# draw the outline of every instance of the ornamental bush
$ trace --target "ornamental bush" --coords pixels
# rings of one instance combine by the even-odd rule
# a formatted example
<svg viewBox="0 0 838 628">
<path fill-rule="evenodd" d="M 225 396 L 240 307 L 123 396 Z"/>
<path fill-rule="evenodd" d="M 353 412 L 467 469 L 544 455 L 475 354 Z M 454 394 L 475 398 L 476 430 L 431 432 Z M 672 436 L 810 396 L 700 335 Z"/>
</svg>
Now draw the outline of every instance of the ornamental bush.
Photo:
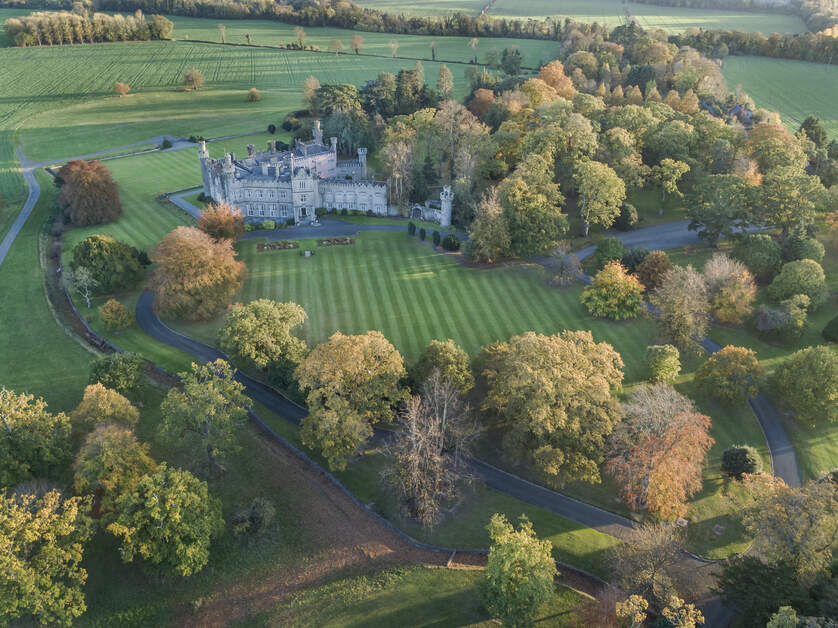
<svg viewBox="0 0 838 628">
<path fill-rule="evenodd" d="M 623 256 L 621 262 L 624 267 L 631 273 L 635 273 L 638 267 L 646 258 L 650 253 L 648 248 L 641 246 L 636 246 L 627 250 Z"/>
<path fill-rule="evenodd" d="M 818 423 L 838 421 L 838 355 L 827 346 L 814 346 L 797 351 L 777 368 L 771 381 L 777 396 L 794 409 L 799 420 L 811 426 Z"/>
<path fill-rule="evenodd" d="M 96 292 L 103 294 L 134 288 L 144 275 L 144 269 L 140 259 L 140 254 L 138 250 L 131 246 L 106 235 L 94 234 L 81 241 L 73 248 L 70 268 L 74 270 L 80 267 L 88 268 L 96 282 Z"/>
<path fill-rule="evenodd" d="M 800 230 L 795 230 L 786 237 L 781 246 L 781 253 L 783 260 L 787 262 L 808 259 L 821 263 L 825 254 L 825 248 L 818 240 L 811 238 L 804 232 Z"/>
<path fill-rule="evenodd" d="M 643 286 L 637 278 L 628 274 L 625 268 L 617 261 L 612 261 L 596 274 L 591 285 L 583 289 L 582 302 L 593 316 L 610 318 L 616 320 L 620 320 L 637 317 L 643 310 Z"/>
<path fill-rule="evenodd" d="M 408 234 L 411 236 L 415 235 L 416 231 L 416 224 L 411 221 L 411 222 L 408 223 Z"/>
<path fill-rule="evenodd" d="M 695 377 L 696 384 L 709 396 L 731 403 L 743 402 L 748 398 L 757 394 L 759 390 L 758 382 L 764 373 L 763 369 L 752 350 L 740 347 L 727 346 L 711 356 L 697 371 Z"/>
<path fill-rule="evenodd" d="M 146 368 L 146 363 L 139 355 L 131 353 L 113 353 L 100 357 L 92 363 L 89 384 L 101 383 L 105 387 L 125 395 L 135 394 L 142 390 Z"/>
<path fill-rule="evenodd" d="M 271 220 L 264 220 L 262 223 L 261 228 L 264 230 L 273 230 L 277 227 L 275 221 Z"/>
<path fill-rule="evenodd" d="M 597 269 L 602 269 L 609 263 L 613 261 L 620 261 L 626 253 L 625 247 L 620 240 L 611 237 L 602 239 L 598 244 L 594 256 L 594 260 Z"/>
<path fill-rule="evenodd" d="M 798 339 L 806 329 L 808 324 L 807 315 L 810 300 L 808 296 L 800 294 L 781 302 L 777 308 L 766 305 L 761 306 L 756 318 L 756 329 L 767 336 L 775 337 L 787 342 Z"/>
<path fill-rule="evenodd" d="M 647 378 L 650 382 L 661 383 L 672 383 L 676 379 L 680 372 L 681 368 L 679 351 L 675 346 L 666 344 L 667 345 L 652 345 L 646 348 L 645 362 L 647 370 Z"/>
<path fill-rule="evenodd" d="M 616 229 L 623 232 L 631 230 L 635 228 L 639 220 L 637 211 L 635 207 L 628 203 L 623 203 L 621 209 L 620 215 L 616 219 L 614 225 Z"/>
<path fill-rule="evenodd" d="M 426 238 L 426 229 L 424 228 L 420 228 L 419 231 L 419 239 L 424 241 Z"/>
<path fill-rule="evenodd" d="M 732 252 L 732 256 L 745 264 L 758 281 L 765 283 L 770 282 L 780 270 L 781 264 L 781 253 L 779 244 L 767 234 L 749 234 L 742 238 L 735 246 Z"/>
<path fill-rule="evenodd" d="M 735 445 L 723 451 L 721 467 L 723 472 L 729 476 L 739 478 L 745 474 L 757 474 L 763 471 L 762 459 L 754 447 L 747 445 Z"/>
<path fill-rule="evenodd" d="M 798 294 L 804 294 L 810 298 L 810 311 L 814 311 L 825 303 L 829 297 L 825 281 L 825 274 L 820 264 L 813 260 L 805 259 L 787 263 L 782 268 L 780 272 L 768 288 L 768 296 L 773 300 L 779 302 Z"/>
<path fill-rule="evenodd" d="M 115 299 L 109 299 L 106 303 L 98 308 L 99 315 L 106 328 L 111 331 L 119 330 L 123 330 L 131 326 L 134 321 L 134 315 L 124 305 Z"/>
<path fill-rule="evenodd" d="M 436 230 L 434 230 L 432 234 L 432 239 L 433 243 L 435 246 L 439 246 L 442 238 L 440 232 Z"/>
<path fill-rule="evenodd" d="M 445 250 L 452 251 L 457 251 L 460 247 L 460 242 L 458 238 L 453 234 L 447 234 L 442 240 L 442 245 Z"/>
<path fill-rule="evenodd" d="M 637 268 L 636 275 L 645 287 L 647 291 L 651 291 L 659 287 L 662 282 L 664 277 L 672 267 L 672 263 L 665 251 L 657 250 L 651 252 Z"/>
</svg>

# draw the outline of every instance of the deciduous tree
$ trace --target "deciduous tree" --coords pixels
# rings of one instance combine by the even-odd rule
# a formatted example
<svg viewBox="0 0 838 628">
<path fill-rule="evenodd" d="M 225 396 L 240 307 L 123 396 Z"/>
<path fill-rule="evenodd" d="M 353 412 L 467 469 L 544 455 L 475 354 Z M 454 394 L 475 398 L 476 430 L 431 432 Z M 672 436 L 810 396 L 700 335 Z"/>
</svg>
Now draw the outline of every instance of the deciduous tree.
<svg viewBox="0 0 838 628">
<path fill-rule="evenodd" d="M 759 282 L 770 282 L 780 270 L 781 264 L 780 245 L 769 234 L 747 234 L 736 243 L 732 252 L 733 257 L 744 263 Z"/>
<path fill-rule="evenodd" d="M 100 424 L 116 424 L 127 427 L 133 427 L 138 423 L 140 416 L 139 411 L 132 405 L 130 401 L 118 392 L 107 388 L 99 382 L 86 386 L 83 399 L 70 415 L 74 431 L 86 432 Z"/>
<path fill-rule="evenodd" d="M 53 414 L 48 411 L 46 403 L 41 399 L 25 393 L 19 394 L 0 386 L 0 463 L 0 487 L 11 487 L 24 480 L 36 477 L 48 477 L 68 461 L 70 454 L 70 420 L 64 413 Z"/>
<path fill-rule="evenodd" d="M 355 54 L 359 54 L 363 46 L 363 37 L 357 34 L 352 36 L 351 40 L 350 45 Z"/>
<path fill-rule="evenodd" d="M 453 93 L 454 83 L 453 74 L 444 63 L 440 67 L 436 87 L 437 91 L 443 99 L 449 99 Z"/>
<path fill-rule="evenodd" d="M 98 308 L 100 318 L 108 330 L 112 331 L 128 329 L 134 322 L 134 315 L 121 303 L 117 300 L 112 298 Z"/>
<path fill-rule="evenodd" d="M 130 90 L 130 86 L 126 83 L 120 82 L 118 81 L 114 83 L 113 89 L 114 93 L 121 97 L 127 95 Z"/>
<path fill-rule="evenodd" d="M 771 381 L 773 388 L 781 399 L 795 410 L 796 417 L 803 422 L 812 425 L 824 422 L 838 422 L 838 355 L 827 346 L 816 346 L 806 348 L 796 352 L 777 367 Z"/>
<path fill-rule="evenodd" d="M 668 524 L 659 523 L 643 525 L 630 531 L 627 539 L 613 548 L 611 564 L 616 581 L 627 593 L 639 595 L 648 600 L 657 609 L 664 608 L 669 598 L 677 591 L 679 576 L 677 568 L 683 547 L 679 527 Z"/>
<path fill-rule="evenodd" d="M 69 269 L 65 274 L 65 278 L 68 283 L 70 288 L 79 294 L 85 300 L 88 310 L 91 306 L 91 297 L 99 283 L 88 268 L 83 266 L 79 266 L 74 269 Z"/>
<path fill-rule="evenodd" d="M 761 217 L 770 225 L 782 230 L 785 236 L 793 226 L 808 226 L 815 220 L 815 211 L 822 206 L 825 193 L 823 186 L 817 176 L 810 175 L 800 168 L 792 167 L 780 167 L 766 173 L 761 188 L 760 209 Z"/>
<path fill-rule="evenodd" d="M 517 461 L 528 461 L 552 483 L 558 485 L 577 480 L 600 482 L 599 465 L 603 459 L 604 441 L 618 420 L 619 408 L 615 395 L 621 384 L 623 363 L 618 353 L 607 343 L 595 343 L 589 331 L 566 331 L 552 336 L 538 335 L 532 332 L 511 338 L 508 342 L 492 344 L 485 348 L 478 360 L 487 392 L 481 409 L 500 418 L 508 429 L 503 441 L 504 454 Z"/>
<path fill-rule="evenodd" d="M 623 419 L 616 426 L 610 438 L 609 457 L 606 467 L 616 480 L 621 494 L 632 509 L 647 509 L 664 519 L 671 520 L 685 513 L 687 499 L 701 488 L 703 464 L 708 451 L 714 441 L 709 435 L 711 422 L 709 417 L 698 412 L 692 402 L 669 385 L 661 383 L 643 386 L 635 390 L 627 403 L 623 405 Z"/>
<path fill-rule="evenodd" d="M 235 253 L 230 240 L 215 241 L 204 232 L 192 227 L 178 227 L 164 237 L 162 242 L 155 248 L 151 257 L 157 266 L 150 279 L 150 286 L 156 297 L 155 307 L 164 316 L 193 320 L 210 319 L 230 305 L 233 296 L 240 288 L 246 272 L 245 264 L 235 260 Z"/>
<path fill-rule="evenodd" d="M 308 391 L 307 401 L 310 413 L 303 419 L 301 436 L 304 444 L 317 450 L 325 457 L 331 469 L 342 469 L 346 467 L 347 460 L 372 434 L 372 424 L 391 418 L 394 405 L 405 399 L 399 383 L 406 373 L 401 355 L 379 331 L 370 331 L 362 335 L 346 335 L 336 332 L 327 341 L 315 347 L 296 369 L 295 376 L 301 388 Z"/>
<path fill-rule="evenodd" d="M 475 217 L 471 226 L 470 239 L 473 244 L 473 259 L 477 261 L 493 262 L 510 254 L 511 242 L 509 227 L 506 216 L 501 206 L 497 192 L 493 189 L 483 197 L 475 209 Z"/>
<path fill-rule="evenodd" d="M 204 85 L 204 78 L 200 70 L 193 68 L 184 73 L 184 84 L 187 90 L 197 90 Z"/>
<path fill-rule="evenodd" d="M 202 570 L 208 561 L 211 541 L 223 531 L 224 522 L 222 518 L 220 501 L 209 495 L 206 483 L 197 479 L 187 471 L 170 468 L 163 462 L 155 472 L 142 478 L 134 490 L 119 497 L 116 506 L 118 516 L 106 529 L 121 539 L 120 553 L 124 562 L 132 562 L 138 557 L 163 574 L 189 576 Z"/>
<path fill-rule="evenodd" d="M 88 573 L 82 566 L 84 547 L 93 533 L 92 523 L 85 514 L 90 504 L 88 499 L 76 497 L 64 499 L 58 491 L 53 490 L 40 497 L 29 494 L 0 495 L 0 569 L 0 606 L 3 610 L 4 621 L 23 619 L 32 616 L 43 624 L 70 626 L 86 609 L 84 588 Z"/>
<path fill-rule="evenodd" d="M 608 165 L 594 161 L 583 161 L 577 165 L 574 180 L 580 195 L 579 209 L 584 225 L 583 237 L 588 237 L 589 230 L 592 223 L 597 224 L 606 229 L 611 226 L 619 214 L 626 194 L 624 183 Z"/>
<path fill-rule="evenodd" d="M 668 158 L 661 160 L 659 164 L 652 169 L 652 176 L 661 188 L 661 215 L 663 210 L 663 205 L 666 201 L 667 194 L 678 196 L 683 196 L 677 186 L 680 179 L 690 170 L 690 166 L 684 162 Z"/>
<path fill-rule="evenodd" d="M 58 199 L 59 208 L 74 226 L 85 226 L 115 221 L 121 215 L 122 209 L 117 184 L 113 179 L 109 170 L 101 161 L 72 160 L 60 168 L 55 182 L 60 188 Z"/>
<path fill-rule="evenodd" d="M 768 287 L 768 296 L 775 301 L 782 301 L 800 294 L 808 296 L 810 300 L 809 306 L 812 311 L 817 309 L 827 302 L 829 295 L 826 285 L 826 279 L 824 271 L 821 265 L 813 260 L 806 259 L 787 263 L 783 265 L 780 272 Z"/>
<path fill-rule="evenodd" d="M 690 266 L 684 267 L 676 266 L 666 274 L 661 284 L 652 295 L 650 300 L 660 311 L 658 322 L 661 329 L 680 349 L 695 350 L 691 339 L 703 337 L 706 333 L 709 319 L 710 307 L 706 284 L 703 276 Z"/>
<path fill-rule="evenodd" d="M 757 287 L 753 277 L 744 264 L 725 255 L 717 253 L 705 264 L 703 272 L 710 302 L 711 311 L 720 322 L 727 324 L 741 324 L 753 311 L 752 304 L 756 297 Z"/>
<path fill-rule="evenodd" d="M 408 372 L 416 392 L 420 391 L 425 383 L 435 370 L 438 370 L 442 379 L 450 381 L 461 396 L 466 394 L 474 387 L 474 378 L 471 371 L 468 354 L 450 338 L 444 341 L 434 339 L 428 344 L 420 355 L 413 367 Z"/>
<path fill-rule="evenodd" d="M 641 282 L 645 287 L 647 292 L 651 292 L 659 287 L 666 275 L 673 266 L 666 252 L 661 250 L 655 250 L 650 253 L 638 267 L 636 273 Z"/>
<path fill-rule="evenodd" d="M 227 453 L 237 448 L 235 437 L 237 428 L 246 420 L 249 402 L 243 392 L 244 386 L 233 379 L 234 372 L 230 365 L 222 360 L 200 365 L 193 363 L 191 372 L 179 373 L 183 388 L 172 387 L 161 405 L 162 422 L 160 429 L 161 438 L 181 439 L 180 446 L 194 449 L 198 455 L 205 457 L 210 473 L 224 467 L 220 465 Z"/>
<path fill-rule="evenodd" d="M 620 320 L 637 317 L 644 309 L 643 295 L 644 287 L 636 277 L 628 274 L 626 270 L 619 261 L 612 261 L 596 274 L 591 285 L 585 288 L 582 295 L 582 303 L 593 316 Z"/>
<path fill-rule="evenodd" d="M 70 268 L 75 270 L 82 266 L 89 271 L 96 283 L 93 290 L 98 293 L 110 293 L 134 288 L 143 277 L 144 271 L 140 252 L 135 248 L 106 235 L 94 234 L 81 241 L 73 248 Z"/>
<path fill-rule="evenodd" d="M 139 355 L 131 353 L 114 353 L 104 355 L 93 362 L 91 366 L 91 374 L 88 381 L 92 384 L 101 383 L 104 387 L 125 395 L 135 395 L 141 391 L 143 387 L 146 368 L 146 363 Z"/>
<path fill-rule="evenodd" d="M 305 322 L 306 314 L 302 307 L 292 302 L 285 303 L 264 299 L 258 299 L 245 305 L 237 304 L 225 315 L 224 323 L 217 333 L 220 348 L 244 364 L 252 364 L 258 368 L 263 369 L 273 362 L 283 361 L 297 365 L 303 358 L 307 349 L 305 341 L 292 334 L 293 331 Z"/>
<path fill-rule="evenodd" d="M 716 246 L 720 238 L 727 238 L 747 227 L 754 221 L 753 208 L 758 190 L 739 176 L 730 174 L 714 174 L 703 178 L 696 187 L 688 208 L 688 215 L 691 221 L 688 229 L 697 231 L 700 238 L 704 239 L 712 246 Z"/>
<path fill-rule="evenodd" d="M 648 370 L 648 378 L 651 383 L 673 383 L 681 371 L 680 354 L 677 348 L 671 345 L 652 345 L 647 348 L 645 359 L 645 363 Z"/>
<path fill-rule="evenodd" d="M 742 403 L 759 392 L 759 380 L 765 372 L 753 351 L 742 347 L 727 346 L 711 355 L 707 360 L 697 371 L 695 377 L 696 384 L 708 395 L 732 404 Z"/>
<path fill-rule="evenodd" d="M 522 515 L 517 530 L 502 514 L 494 514 L 491 519 L 488 528 L 491 544 L 485 575 L 483 594 L 484 604 L 491 615 L 500 619 L 504 626 L 525 627 L 532 626 L 540 607 L 550 598 L 554 591 L 553 579 L 558 573 L 551 552 L 551 541 L 538 539 L 528 519 Z"/>
</svg>

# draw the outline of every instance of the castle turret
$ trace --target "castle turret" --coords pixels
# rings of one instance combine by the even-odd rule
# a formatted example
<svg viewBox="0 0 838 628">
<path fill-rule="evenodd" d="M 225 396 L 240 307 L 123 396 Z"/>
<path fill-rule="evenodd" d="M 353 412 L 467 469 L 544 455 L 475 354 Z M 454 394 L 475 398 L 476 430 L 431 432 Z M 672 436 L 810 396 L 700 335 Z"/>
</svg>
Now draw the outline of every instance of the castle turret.
<svg viewBox="0 0 838 628">
<path fill-rule="evenodd" d="M 357 149 L 358 158 L 361 168 L 361 178 L 366 179 L 367 175 L 367 155 L 368 149 L 364 147 Z"/>
<path fill-rule="evenodd" d="M 337 137 L 331 137 L 330 140 L 331 148 L 331 152 L 336 154 L 337 152 L 337 141 L 338 141 Z"/>
<path fill-rule="evenodd" d="M 321 127 L 320 120 L 315 120 L 313 128 L 313 139 L 316 145 L 322 145 L 323 141 L 323 133 Z"/>
<path fill-rule="evenodd" d="M 198 152 L 199 159 L 201 167 L 203 190 L 203 194 L 207 196 L 211 196 L 210 165 L 210 157 L 206 146 L 206 142 L 202 140 Z"/>
<path fill-rule="evenodd" d="M 444 186 L 440 194 L 441 211 L 440 212 L 440 226 L 444 227 L 448 227 L 451 225 L 452 211 L 452 206 L 454 195 L 450 186 Z"/>
</svg>

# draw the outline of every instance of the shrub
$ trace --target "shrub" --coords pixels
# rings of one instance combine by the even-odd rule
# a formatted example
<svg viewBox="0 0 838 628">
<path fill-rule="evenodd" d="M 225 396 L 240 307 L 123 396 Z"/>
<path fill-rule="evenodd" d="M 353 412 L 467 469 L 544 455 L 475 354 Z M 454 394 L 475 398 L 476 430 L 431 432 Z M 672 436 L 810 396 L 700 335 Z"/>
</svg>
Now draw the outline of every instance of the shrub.
<svg viewBox="0 0 838 628">
<path fill-rule="evenodd" d="M 101 357 L 94 361 L 91 366 L 90 384 L 100 383 L 105 387 L 124 395 L 140 392 L 143 388 L 146 365 L 145 361 L 138 355 L 131 353 L 113 353 Z"/>
<path fill-rule="evenodd" d="M 740 478 L 745 474 L 757 474 L 763 471 L 762 459 L 754 447 L 747 445 L 735 445 L 723 451 L 721 466 L 723 472 L 732 477 Z"/>
<path fill-rule="evenodd" d="M 639 220 L 638 213 L 635 207 L 628 203 L 623 203 L 619 215 L 615 221 L 614 226 L 620 231 L 629 231 L 635 228 Z"/>
<path fill-rule="evenodd" d="M 753 275 L 761 282 L 770 282 L 779 271 L 781 264 L 781 254 L 779 244 L 767 234 L 749 234 L 742 238 L 735 246 L 732 252 L 732 256 L 746 265 Z"/>
<path fill-rule="evenodd" d="M 342 216 L 347 216 L 349 213 L 347 208 L 342 208 L 340 212 Z"/>
<path fill-rule="evenodd" d="M 271 220 L 264 220 L 261 224 L 261 228 L 264 230 L 273 230 L 277 227 L 275 221 Z"/>
<path fill-rule="evenodd" d="M 121 97 L 127 95 L 130 90 L 130 86 L 125 83 L 117 81 L 115 82 L 113 87 L 113 91 Z"/>
<path fill-rule="evenodd" d="M 424 228 L 420 228 L 419 231 L 419 239 L 424 241 L 426 238 L 426 229 Z"/>
<path fill-rule="evenodd" d="M 411 222 L 408 223 L 408 234 L 411 236 L 415 235 L 416 231 L 416 224 L 411 221 Z"/>
<path fill-rule="evenodd" d="M 781 255 L 783 260 L 787 262 L 795 261 L 805 259 L 811 259 L 821 264 L 825 253 L 825 247 L 817 240 L 809 237 L 803 230 L 796 229 L 786 237 L 781 246 Z"/>
<path fill-rule="evenodd" d="M 249 89 L 247 96 L 247 102 L 256 102 L 261 101 L 262 97 L 260 90 L 254 87 Z"/>
<path fill-rule="evenodd" d="M 640 264 L 646 259 L 650 253 L 648 248 L 641 246 L 638 246 L 628 249 L 622 258 L 621 263 L 630 273 L 635 273 Z"/>
<path fill-rule="evenodd" d="M 268 124 L 267 129 L 268 133 L 272 135 L 276 133 L 277 128 L 275 124 Z"/>
<path fill-rule="evenodd" d="M 779 302 L 798 294 L 804 294 L 810 298 L 810 309 L 815 310 L 827 301 L 828 293 L 825 282 L 825 274 L 820 264 L 813 260 L 805 259 L 787 263 L 783 266 L 780 272 L 768 288 L 768 296 L 775 301 Z"/>
<path fill-rule="evenodd" d="M 200 135 L 190 135 L 188 139 L 189 143 L 200 143 L 201 141 L 205 141 L 205 140 L 204 136 Z"/>
<path fill-rule="evenodd" d="M 115 299 L 109 299 L 106 303 L 98 308 L 99 315 L 108 330 L 122 330 L 131 326 L 134 321 L 134 316 L 124 305 Z"/>
<path fill-rule="evenodd" d="M 838 315 L 831 320 L 827 324 L 824 328 L 822 332 L 823 337 L 827 340 L 833 342 L 838 342 Z"/>
<path fill-rule="evenodd" d="M 832 422 L 838 420 L 838 355 L 825 345 L 806 348 L 796 352 L 777 368 L 771 381 L 777 394 L 796 411 L 797 418 L 811 426 L 823 421 Z"/>
<path fill-rule="evenodd" d="M 439 231 L 435 230 L 434 230 L 432 234 L 432 240 L 434 245 L 439 246 L 441 241 L 441 236 Z"/>
<path fill-rule="evenodd" d="M 295 218 L 292 217 L 287 219 L 286 224 L 288 226 L 294 226 L 295 224 Z"/>
<path fill-rule="evenodd" d="M 759 388 L 758 381 L 764 372 L 753 351 L 742 347 L 727 346 L 711 356 L 697 371 L 695 377 L 696 384 L 709 396 L 731 403 L 742 402 L 758 393 Z"/>
<path fill-rule="evenodd" d="M 568 286 L 580 277 L 582 272 L 580 259 L 571 251 L 569 243 L 561 242 L 550 257 L 548 262 L 545 266 L 551 274 L 550 284 L 562 287 Z"/>
<path fill-rule="evenodd" d="M 460 246 L 460 242 L 458 238 L 453 234 L 447 234 L 442 240 L 442 245 L 445 250 L 450 251 L 455 251 L 459 250 Z"/>
<path fill-rule="evenodd" d="M 626 252 L 624 245 L 617 238 L 604 238 L 598 244 L 594 256 L 594 261 L 597 269 L 603 269 L 609 263 L 613 261 L 620 261 Z"/>
<path fill-rule="evenodd" d="M 625 268 L 617 261 L 612 261 L 594 277 L 592 284 L 584 289 L 581 301 L 593 316 L 610 318 L 616 320 L 634 318 L 643 311 L 643 287 L 637 278 L 627 273 Z"/>
<path fill-rule="evenodd" d="M 672 268 L 672 264 L 668 256 L 665 251 L 655 250 L 650 253 L 638 267 L 636 273 L 637 277 L 646 288 L 647 291 L 651 291 L 659 287 L 662 282 L 664 277 Z"/>
<path fill-rule="evenodd" d="M 752 304 L 756 296 L 757 288 L 752 275 L 742 262 L 730 258 L 723 254 L 717 253 L 706 263 L 703 272 L 710 300 L 711 311 L 720 322 L 728 324 L 741 324 L 745 318 L 750 315 L 753 309 Z"/>
<path fill-rule="evenodd" d="M 200 70 L 193 68 L 184 73 L 184 85 L 186 89 L 197 90 L 204 84 L 204 78 Z"/>
<path fill-rule="evenodd" d="M 171 148 L 172 148 L 173 144 L 168 138 L 165 138 L 161 144 L 161 149 L 165 150 Z"/>
<path fill-rule="evenodd" d="M 756 318 L 756 326 L 759 331 L 767 335 L 774 336 L 786 341 L 794 340 L 800 337 L 807 327 L 807 312 L 810 302 L 809 297 L 805 295 L 795 295 L 789 299 L 782 301 L 777 309 L 766 305 L 761 306 Z"/>
<path fill-rule="evenodd" d="M 315 215 L 316 217 L 320 217 L 327 214 L 328 213 L 326 208 L 324 207 L 317 207 L 319 208 L 315 208 Z"/>
<path fill-rule="evenodd" d="M 72 270 L 82 267 L 87 268 L 96 281 L 96 293 L 106 294 L 119 290 L 132 289 L 144 277 L 144 271 L 138 250 L 107 235 L 94 234 L 81 241 L 73 248 L 71 261 L 69 265 Z"/>
<path fill-rule="evenodd" d="M 657 383 L 672 383 L 680 373 L 681 367 L 679 350 L 675 346 L 666 344 L 668 345 L 652 345 L 646 348 L 645 362 L 649 381 Z"/>
<path fill-rule="evenodd" d="M 251 502 L 249 506 L 234 513 L 232 517 L 232 525 L 233 533 L 238 536 L 246 534 L 255 535 L 261 534 L 265 529 L 269 527 L 275 517 L 275 508 L 271 501 L 260 497 L 256 497 Z"/>
<path fill-rule="evenodd" d="M 474 243 L 469 239 L 462 243 L 462 253 L 464 260 L 468 261 L 470 262 L 474 260 Z"/>
<path fill-rule="evenodd" d="M 369 209 L 365 212 L 368 217 L 373 217 L 375 214 L 373 210 L 371 209 Z"/>
</svg>

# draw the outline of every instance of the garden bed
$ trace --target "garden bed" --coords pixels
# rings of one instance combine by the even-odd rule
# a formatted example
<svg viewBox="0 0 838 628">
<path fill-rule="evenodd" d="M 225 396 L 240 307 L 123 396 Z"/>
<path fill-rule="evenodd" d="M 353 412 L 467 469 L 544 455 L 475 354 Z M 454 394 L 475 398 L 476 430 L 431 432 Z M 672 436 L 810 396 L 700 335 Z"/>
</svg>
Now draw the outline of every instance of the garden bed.
<svg viewBox="0 0 838 628">
<path fill-rule="evenodd" d="M 296 241 L 290 240 L 281 240 L 257 244 L 257 251 L 259 252 L 279 250 L 285 250 L 298 249 L 300 244 Z"/>
<path fill-rule="evenodd" d="M 317 242 L 318 246 L 324 247 L 331 246 L 340 246 L 351 245 L 355 243 L 355 241 L 353 238 L 345 237 L 332 237 L 334 238 L 318 239 Z"/>
</svg>

